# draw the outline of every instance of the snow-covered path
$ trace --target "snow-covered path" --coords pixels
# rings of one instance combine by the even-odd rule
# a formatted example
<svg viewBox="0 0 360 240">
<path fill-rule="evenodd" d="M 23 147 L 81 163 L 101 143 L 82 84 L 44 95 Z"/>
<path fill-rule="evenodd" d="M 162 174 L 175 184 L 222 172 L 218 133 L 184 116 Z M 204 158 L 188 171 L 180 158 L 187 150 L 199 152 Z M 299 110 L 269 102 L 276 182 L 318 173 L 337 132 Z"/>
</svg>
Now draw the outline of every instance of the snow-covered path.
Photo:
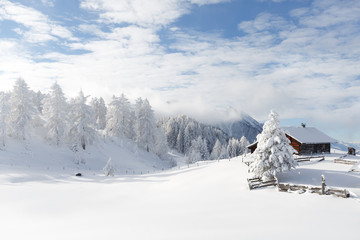
<svg viewBox="0 0 360 240">
<path fill-rule="evenodd" d="M 360 222 L 360 203 L 357 198 L 345 199 L 328 196 L 320 196 L 313 194 L 294 194 L 278 192 L 272 188 L 249 191 L 246 183 L 247 171 L 246 165 L 238 158 L 231 161 L 226 160 L 196 167 L 167 171 L 157 174 L 133 176 L 121 176 L 112 178 L 94 177 L 75 178 L 71 177 L 49 181 L 35 181 L 16 184 L 3 181 L 0 185 L 0 235 L 1 239 L 57 239 L 61 240 L 82 239 L 196 239 L 263 239 L 267 238 L 286 239 L 314 239 L 318 237 L 322 239 L 358 239 L 360 235 L 357 230 Z"/>
</svg>

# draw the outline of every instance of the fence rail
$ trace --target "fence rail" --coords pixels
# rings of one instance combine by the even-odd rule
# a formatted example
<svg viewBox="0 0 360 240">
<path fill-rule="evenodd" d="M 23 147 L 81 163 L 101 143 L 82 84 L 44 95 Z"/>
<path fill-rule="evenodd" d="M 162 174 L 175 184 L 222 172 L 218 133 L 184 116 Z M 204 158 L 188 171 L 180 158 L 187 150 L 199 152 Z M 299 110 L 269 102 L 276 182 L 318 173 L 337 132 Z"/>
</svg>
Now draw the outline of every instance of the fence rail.
<svg viewBox="0 0 360 240">
<path fill-rule="evenodd" d="M 316 160 L 321 161 L 325 160 L 325 156 L 323 155 L 319 155 L 321 156 L 313 156 L 303 157 L 295 158 L 295 161 L 300 162 L 306 161 L 310 161 L 311 159 L 320 158 Z"/>
<path fill-rule="evenodd" d="M 359 162 L 351 160 L 339 159 L 334 159 L 334 163 L 337 163 L 350 165 L 354 165 Z"/>
<path fill-rule="evenodd" d="M 322 187 L 317 187 L 302 185 L 298 185 L 285 183 L 282 183 L 278 184 L 278 190 L 282 192 L 287 192 L 298 191 L 300 190 L 304 192 L 307 191 L 311 193 L 313 193 L 322 194 L 324 191 L 324 195 L 332 195 L 340 197 L 346 198 L 350 197 L 350 193 L 345 189 L 341 189 L 327 188 L 323 189 Z"/>
</svg>

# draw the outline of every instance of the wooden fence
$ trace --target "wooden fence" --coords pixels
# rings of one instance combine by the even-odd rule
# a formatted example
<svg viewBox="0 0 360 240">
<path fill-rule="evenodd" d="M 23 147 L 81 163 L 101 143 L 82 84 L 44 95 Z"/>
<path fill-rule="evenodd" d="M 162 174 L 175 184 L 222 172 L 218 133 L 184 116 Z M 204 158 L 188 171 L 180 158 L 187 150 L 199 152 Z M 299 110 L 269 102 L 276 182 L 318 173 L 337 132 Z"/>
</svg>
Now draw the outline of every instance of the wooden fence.
<svg viewBox="0 0 360 240">
<path fill-rule="evenodd" d="M 323 177 L 322 186 L 320 187 L 312 186 L 300 185 L 285 183 L 278 183 L 277 179 L 272 180 L 268 181 L 264 181 L 263 182 L 261 178 L 250 178 L 248 179 L 247 179 L 249 187 L 250 191 L 251 190 L 264 187 L 273 186 L 277 186 L 279 191 L 284 192 L 292 192 L 296 191 L 299 193 L 303 193 L 307 192 L 312 193 L 316 193 L 322 195 L 333 195 L 339 197 L 347 198 L 351 196 L 350 195 L 349 192 L 345 189 L 338 189 L 326 187 L 325 180 Z"/>
<path fill-rule="evenodd" d="M 334 163 L 338 163 L 352 165 L 354 165 L 359 162 L 352 160 L 338 159 L 334 159 Z"/>
<path fill-rule="evenodd" d="M 323 155 L 319 155 L 321 156 L 311 156 L 303 157 L 295 158 L 294 160 L 298 162 L 309 161 L 312 159 L 319 158 L 316 160 L 321 161 L 325 160 L 325 156 Z"/>
<path fill-rule="evenodd" d="M 277 184 L 277 179 L 272 180 L 268 181 L 262 181 L 262 179 L 260 178 L 249 178 L 251 179 L 247 179 L 249 185 L 249 189 L 251 190 L 253 189 L 265 187 L 270 186 L 276 186 Z"/>
<path fill-rule="evenodd" d="M 287 192 L 300 191 L 300 193 L 306 192 L 307 191 L 311 193 L 315 193 L 323 195 L 332 195 L 345 198 L 351 197 L 350 196 L 349 192 L 345 189 L 337 189 L 325 187 L 326 188 L 320 187 L 309 186 L 303 185 L 299 185 L 283 183 L 279 183 L 281 184 L 278 184 L 278 190 L 282 192 Z"/>
</svg>

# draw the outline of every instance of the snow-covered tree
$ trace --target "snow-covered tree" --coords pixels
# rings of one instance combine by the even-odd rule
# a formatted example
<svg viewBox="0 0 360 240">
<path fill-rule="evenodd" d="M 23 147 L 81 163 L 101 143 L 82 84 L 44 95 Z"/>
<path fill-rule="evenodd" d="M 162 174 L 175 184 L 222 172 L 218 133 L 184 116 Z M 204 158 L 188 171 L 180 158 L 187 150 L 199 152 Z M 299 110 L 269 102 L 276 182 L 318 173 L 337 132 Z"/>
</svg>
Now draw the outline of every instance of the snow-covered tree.
<svg viewBox="0 0 360 240">
<path fill-rule="evenodd" d="M 220 159 L 220 157 L 222 153 L 222 149 L 223 149 L 222 145 L 218 139 L 217 139 L 211 153 L 210 157 L 213 161 L 214 160 Z"/>
<path fill-rule="evenodd" d="M 43 107 L 43 99 L 47 96 L 45 95 L 39 91 L 37 92 L 32 92 L 32 98 L 33 104 L 36 109 L 39 113 L 42 113 Z"/>
<path fill-rule="evenodd" d="M 130 139 L 134 139 L 134 129 L 131 111 L 131 107 L 129 102 L 123 93 L 120 97 L 113 96 L 113 98 L 109 105 L 107 117 L 107 121 L 106 128 L 110 136 L 122 137 L 126 137 Z"/>
<path fill-rule="evenodd" d="M 3 149 L 5 148 L 7 139 L 7 118 L 9 114 L 10 109 L 8 105 L 8 96 L 3 92 L 1 92 L 0 95 L 0 148 Z"/>
<path fill-rule="evenodd" d="M 240 155 L 243 154 L 247 153 L 248 151 L 248 150 L 247 146 L 251 144 L 250 143 L 245 136 L 242 136 L 239 142 L 240 148 Z"/>
<path fill-rule="evenodd" d="M 95 115 L 91 107 L 86 104 L 87 99 L 84 95 L 82 91 L 80 91 L 78 97 L 72 100 L 71 107 L 71 117 L 70 115 L 72 126 L 69 132 L 69 137 L 72 149 L 77 152 L 81 147 L 84 151 L 87 145 L 92 144 L 96 138 L 96 131 L 94 130 L 95 122 Z"/>
<path fill-rule="evenodd" d="M 154 149 L 154 153 L 160 157 L 161 159 L 166 160 L 168 159 L 168 146 L 166 136 L 162 128 L 161 127 L 157 127 L 156 129 L 155 142 Z"/>
<path fill-rule="evenodd" d="M 140 147 L 148 151 L 153 151 L 155 140 L 156 142 L 156 123 L 153 110 L 152 109 L 147 99 L 143 100 L 145 101 L 141 101 L 137 102 L 136 107 L 135 114 L 136 112 L 136 123 L 135 125 L 136 141 Z M 141 105 L 138 103 L 142 103 Z"/>
<path fill-rule="evenodd" d="M 183 144 L 184 150 L 179 152 L 185 152 L 185 153 L 189 150 L 191 146 L 192 140 L 197 139 L 198 136 L 202 134 L 201 133 L 199 130 L 199 126 L 194 121 L 190 121 L 186 126 L 184 132 L 184 140 L 183 138 L 184 143 Z"/>
<path fill-rule="evenodd" d="M 115 168 L 113 164 L 112 165 L 112 161 L 111 157 L 110 157 L 107 162 L 104 168 L 103 167 L 103 171 L 106 177 L 107 176 L 114 176 L 115 174 L 116 169 Z"/>
<path fill-rule="evenodd" d="M 221 149 L 221 153 L 220 154 L 219 159 L 222 159 L 229 158 L 229 154 L 228 153 L 227 148 L 224 144 Z"/>
<path fill-rule="evenodd" d="M 56 82 L 51 86 L 51 90 L 47 97 L 43 101 L 43 115 L 46 120 L 45 127 L 47 130 L 46 138 L 50 141 L 57 146 L 61 145 L 65 140 L 67 135 L 68 127 L 68 105 L 66 99 L 60 86 Z"/>
<path fill-rule="evenodd" d="M 95 119 L 97 126 L 97 128 L 101 130 L 105 129 L 106 125 L 106 122 L 107 108 L 104 101 L 102 97 L 98 98 L 94 98 L 92 99 L 90 104 L 94 111 L 95 115 Z"/>
<path fill-rule="evenodd" d="M 228 143 L 227 149 L 229 157 L 235 157 L 240 155 L 241 149 L 240 143 L 239 140 L 235 139 L 236 138 L 231 138 Z"/>
<path fill-rule="evenodd" d="M 253 173 L 258 177 L 265 179 L 273 179 L 277 172 L 281 172 L 295 167 L 297 164 L 294 160 L 293 155 L 294 149 L 289 145 L 289 141 L 284 132 L 281 128 L 277 112 L 271 111 L 269 118 L 264 124 L 262 133 L 257 136 L 257 140 L 258 144 L 256 149 L 252 155 L 254 159 L 253 163 L 250 166 L 249 170 Z"/>
<path fill-rule="evenodd" d="M 22 140 L 26 140 L 30 137 L 29 135 L 29 131 L 31 124 L 32 118 L 36 111 L 32 104 L 31 94 L 27 84 L 22 78 L 18 78 L 15 82 L 11 95 L 10 102 L 10 110 L 11 108 L 10 116 L 10 120 L 11 136 L 17 139 Z"/>
<path fill-rule="evenodd" d="M 209 159 L 209 153 L 207 147 L 206 141 L 199 136 L 197 139 L 192 141 L 192 144 L 187 155 L 189 159 L 190 164 L 191 163 L 203 160 L 205 160 Z"/>
</svg>

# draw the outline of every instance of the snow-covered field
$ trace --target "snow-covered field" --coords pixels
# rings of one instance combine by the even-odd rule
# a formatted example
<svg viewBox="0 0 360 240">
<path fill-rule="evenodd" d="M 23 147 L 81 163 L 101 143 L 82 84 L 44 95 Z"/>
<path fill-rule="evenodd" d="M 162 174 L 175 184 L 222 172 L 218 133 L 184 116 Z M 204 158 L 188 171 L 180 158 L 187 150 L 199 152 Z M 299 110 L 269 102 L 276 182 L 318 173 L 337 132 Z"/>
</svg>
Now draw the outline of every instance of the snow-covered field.
<svg viewBox="0 0 360 240">
<path fill-rule="evenodd" d="M 332 196 L 324 196 L 308 193 L 301 194 L 279 192 L 273 187 L 249 191 L 247 183 L 247 167 L 243 162 L 242 157 L 227 160 L 204 162 L 190 166 L 180 166 L 173 169 L 146 174 L 119 174 L 114 177 L 105 177 L 102 173 L 89 170 L 85 171 L 83 177 L 74 177 L 74 170 L 69 167 L 64 169 L 42 169 L 31 166 L 16 166 L 1 162 L 0 183 L 0 239 L 50 239 L 54 240 L 91 239 L 235 239 L 359 239 L 360 207 L 360 172 L 347 172 L 352 166 L 333 163 L 333 159 L 341 154 L 332 154 L 327 156 L 325 161 L 319 162 L 314 161 L 301 163 L 296 170 L 279 175 L 279 181 L 315 185 L 320 185 L 321 173 L 325 175 L 328 186 L 349 189 L 352 193 L 351 198 L 345 199 Z"/>
</svg>

